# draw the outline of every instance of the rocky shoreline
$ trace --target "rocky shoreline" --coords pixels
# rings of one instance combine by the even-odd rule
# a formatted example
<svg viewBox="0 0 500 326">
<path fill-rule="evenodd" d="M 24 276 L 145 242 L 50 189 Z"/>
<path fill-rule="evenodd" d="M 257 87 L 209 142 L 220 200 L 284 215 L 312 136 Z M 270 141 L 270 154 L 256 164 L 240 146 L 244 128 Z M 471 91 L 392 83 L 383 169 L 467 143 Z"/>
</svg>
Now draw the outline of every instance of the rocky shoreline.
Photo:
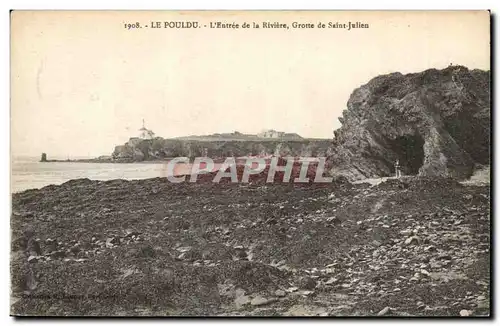
<svg viewBox="0 0 500 326">
<path fill-rule="evenodd" d="M 12 196 L 12 314 L 57 316 L 72 315 L 133 315 L 156 316 L 174 315 L 337 316 L 455 316 L 466 315 L 485 316 L 489 314 L 490 258 L 490 187 L 461 184 L 448 178 L 408 178 L 386 181 L 377 185 L 336 182 L 327 185 L 269 184 L 214 184 L 210 182 L 173 184 L 161 178 L 143 180 L 92 181 L 87 179 L 73 180 L 60 185 L 17 193 Z"/>
<path fill-rule="evenodd" d="M 137 161 L 124 159 L 125 160 L 107 159 L 94 158 L 90 159 L 79 159 L 71 160 L 73 159 L 61 160 L 54 160 L 40 161 L 40 163 L 55 163 L 53 162 L 60 163 L 128 163 L 133 164 L 131 163 L 152 164 L 159 164 L 168 162 L 171 159 L 161 159 L 141 161 Z"/>
<path fill-rule="evenodd" d="M 222 140 L 165 139 L 153 136 L 134 138 L 115 148 L 112 156 L 93 159 L 59 162 L 118 163 L 148 162 L 156 163 L 176 157 L 301 156 L 327 157 L 327 170 L 333 178 L 333 183 L 281 183 L 283 171 L 275 175 L 275 183 L 266 183 L 266 173 L 251 176 L 250 183 L 212 182 L 214 174 L 199 175 L 198 182 L 171 183 L 165 179 L 92 181 L 88 179 L 71 180 L 61 185 L 23 191 L 12 195 L 11 313 L 15 315 L 60 316 L 474 316 L 490 316 L 490 136 L 490 72 L 452 66 L 441 70 L 431 69 L 413 74 L 394 73 L 376 77 L 352 92 L 333 140 L 246 141 Z M 397 166 L 405 177 L 392 179 Z M 292 180 L 300 172 L 294 164 Z M 243 174 L 242 166 L 237 166 L 238 179 Z M 310 166 L 308 178 L 317 171 Z"/>
<path fill-rule="evenodd" d="M 353 91 L 347 103 L 347 108 L 339 119 L 342 125 L 339 129 L 335 130 L 333 139 L 287 139 L 261 138 L 188 137 L 173 139 L 132 137 L 124 144 L 115 147 L 111 155 L 88 160 L 64 161 L 69 162 L 109 163 L 161 162 L 173 157 L 216 157 L 263 156 L 328 157 L 331 168 L 328 172 L 333 176 L 342 176 L 354 181 L 369 178 L 389 177 L 394 174 L 394 164 L 397 159 L 402 173 L 408 175 L 451 177 L 462 179 L 469 178 L 478 165 L 490 165 L 490 124 L 491 120 L 490 89 L 490 72 L 476 69 L 472 70 L 462 66 L 451 66 L 440 70 L 434 69 L 408 74 L 394 73 L 378 76 Z"/>
</svg>

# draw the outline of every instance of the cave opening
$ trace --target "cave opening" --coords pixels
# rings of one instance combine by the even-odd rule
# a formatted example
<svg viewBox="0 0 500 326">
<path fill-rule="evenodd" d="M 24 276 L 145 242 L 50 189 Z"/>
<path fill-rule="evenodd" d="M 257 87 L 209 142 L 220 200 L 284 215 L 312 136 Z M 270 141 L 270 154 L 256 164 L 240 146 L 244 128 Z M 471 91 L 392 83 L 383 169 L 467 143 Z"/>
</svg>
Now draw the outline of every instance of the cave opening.
<svg viewBox="0 0 500 326">
<path fill-rule="evenodd" d="M 419 135 L 405 135 L 395 138 L 392 142 L 392 149 L 396 154 L 400 164 L 400 168 L 404 176 L 405 175 L 417 175 L 420 168 L 423 164 L 424 160 L 424 150 L 423 146 L 425 142 L 423 138 Z"/>
</svg>

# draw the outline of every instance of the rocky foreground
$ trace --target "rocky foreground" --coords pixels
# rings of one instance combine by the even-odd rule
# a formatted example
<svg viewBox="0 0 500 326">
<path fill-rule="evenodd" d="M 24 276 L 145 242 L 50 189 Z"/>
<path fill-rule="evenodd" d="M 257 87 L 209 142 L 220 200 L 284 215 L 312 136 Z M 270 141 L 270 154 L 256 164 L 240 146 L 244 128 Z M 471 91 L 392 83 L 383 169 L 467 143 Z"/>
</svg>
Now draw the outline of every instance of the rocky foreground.
<svg viewBox="0 0 500 326">
<path fill-rule="evenodd" d="M 12 315 L 135 315 L 344 316 L 488 316 L 490 307 L 490 186 L 461 185 L 450 179 L 409 178 L 386 181 L 375 186 L 340 182 L 325 185 L 170 183 L 163 178 L 135 181 L 116 180 L 103 182 L 84 179 L 15 194 L 12 199 Z"/>
</svg>

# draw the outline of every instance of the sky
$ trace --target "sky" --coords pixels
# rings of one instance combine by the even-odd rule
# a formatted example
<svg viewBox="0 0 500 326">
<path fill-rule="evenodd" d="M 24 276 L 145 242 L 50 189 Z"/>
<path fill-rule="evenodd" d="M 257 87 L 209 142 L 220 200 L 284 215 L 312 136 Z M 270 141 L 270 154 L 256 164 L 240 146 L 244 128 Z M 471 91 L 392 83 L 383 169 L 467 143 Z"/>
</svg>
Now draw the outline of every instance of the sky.
<svg viewBox="0 0 500 326">
<path fill-rule="evenodd" d="M 258 12 L 68 11 L 13 11 L 11 19 L 11 154 L 38 156 L 44 151 L 51 157 L 72 157 L 110 155 L 115 147 L 138 135 L 144 118 L 147 127 L 163 138 L 237 131 L 254 134 L 266 129 L 297 133 L 304 137 L 333 138 L 333 130 L 340 127 L 339 119 L 353 90 L 379 75 L 393 72 L 412 73 L 431 68 L 445 68 L 451 63 L 465 66 L 471 69 L 490 69 L 489 13 L 485 11 L 465 12 L 415 12 L 403 11 L 381 12 L 346 11 L 332 12 Z M 360 22 L 368 24 L 369 28 L 351 30 L 335 28 L 293 29 L 292 22 L 318 24 Z M 200 29 L 152 29 L 150 23 L 157 22 L 199 22 Z M 277 22 L 290 24 L 290 29 L 240 28 L 245 23 Z M 240 29 L 208 29 L 210 22 L 239 23 Z M 144 28 L 127 29 L 125 24 L 137 22 Z"/>
</svg>

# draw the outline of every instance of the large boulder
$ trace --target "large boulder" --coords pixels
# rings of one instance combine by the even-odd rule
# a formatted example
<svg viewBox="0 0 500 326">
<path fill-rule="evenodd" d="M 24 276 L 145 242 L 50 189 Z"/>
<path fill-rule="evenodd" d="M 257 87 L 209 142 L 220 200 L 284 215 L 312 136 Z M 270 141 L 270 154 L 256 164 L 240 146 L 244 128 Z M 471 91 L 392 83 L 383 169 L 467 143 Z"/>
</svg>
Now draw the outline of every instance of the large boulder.
<svg viewBox="0 0 500 326">
<path fill-rule="evenodd" d="M 355 90 L 348 101 L 347 106 L 339 120 L 343 126 L 335 131 L 333 154 L 330 158 L 331 170 L 332 175 L 343 175 L 352 180 L 374 177 L 390 176 L 394 174 L 394 161 L 399 160 L 403 174 L 465 178 L 471 176 L 475 163 L 490 164 L 490 71 L 470 70 L 461 66 L 451 66 L 442 70 L 431 69 L 418 73 L 408 74 L 394 73 L 377 77 Z"/>
</svg>

